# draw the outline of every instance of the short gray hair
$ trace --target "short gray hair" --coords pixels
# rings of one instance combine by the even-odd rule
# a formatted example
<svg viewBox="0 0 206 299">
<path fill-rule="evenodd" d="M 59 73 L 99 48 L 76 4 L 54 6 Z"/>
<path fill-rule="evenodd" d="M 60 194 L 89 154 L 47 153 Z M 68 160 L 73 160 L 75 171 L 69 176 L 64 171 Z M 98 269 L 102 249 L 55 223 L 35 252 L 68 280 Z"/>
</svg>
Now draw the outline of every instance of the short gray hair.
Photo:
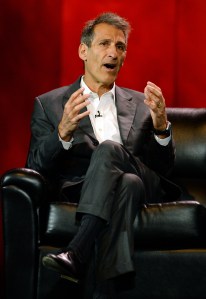
<svg viewBox="0 0 206 299">
<path fill-rule="evenodd" d="M 116 13 L 107 12 L 99 15 L 94 19 L 87 21 L 82 31 L 81 38 L 81 43 L 83 43 L 90 47 L 94 36 L 94 30 L 95 26 L 99 24 L 104 23 L 114 26 L 118 29 L 122 30 L 124 34 L 126 43 L 127 44 L 129 34 L 131 30 L 131 27 L 128 21 L 125 19 L 116 14 Z"/>
</svg>

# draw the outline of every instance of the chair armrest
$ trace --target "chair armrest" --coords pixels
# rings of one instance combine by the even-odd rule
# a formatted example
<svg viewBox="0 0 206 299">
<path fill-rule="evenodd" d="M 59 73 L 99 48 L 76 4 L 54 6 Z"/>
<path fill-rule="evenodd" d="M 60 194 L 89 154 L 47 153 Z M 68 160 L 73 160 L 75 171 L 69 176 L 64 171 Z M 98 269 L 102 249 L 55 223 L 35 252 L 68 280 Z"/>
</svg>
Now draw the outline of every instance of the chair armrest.
<svg viewBox="0 0 206 299">
<path fill-rule="evenodd" d="M 4 269 L 6 284 L 5 291 L 8 298 L 13 298 L 17 296 L 19 298 L 34 298 L 36 283 L 35 279 L 37 270 L 35 266 L 38 258 L 38 205 L 45 199 L 46 191 L 46 182 L 42 176 L 38 172 L 24 168 L 17 168 L 9 171 L 4 174 L 1 179 L 1 205 L 3 220 L 3 231 L 4 263 Z"/>
<path fill-rule="evenodd" d="M 39 173 L 38 172 L 31 169 L 25 168 L 16 168 L 8 171 L 2 176 L 1 181 L 1 188 L 2 190 L 7 187 L 10 186 L 14 186 L 19 189 L 26 193 L 37 206 L 41 203 L 41 201 L 45 198 L 47 190 L 47 183 L 44 177 Z"/>
</svg>

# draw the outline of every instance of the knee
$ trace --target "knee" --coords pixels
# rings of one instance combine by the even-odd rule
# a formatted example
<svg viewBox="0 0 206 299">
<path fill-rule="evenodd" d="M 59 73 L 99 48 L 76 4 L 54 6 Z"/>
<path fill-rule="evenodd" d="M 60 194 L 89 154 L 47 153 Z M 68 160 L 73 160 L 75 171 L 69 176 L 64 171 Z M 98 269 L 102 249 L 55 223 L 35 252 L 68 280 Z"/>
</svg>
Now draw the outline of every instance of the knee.
<svg viewBox="0 0 206 299">
<path fill-rule="evenodd" d="M 120 144 L 117 142 L 110 140 L 106 140 L 104 141 L 98 145 L 97 150 L 102 150 L 109 151 L 115 149 L 121 148 L 122 147 L 121 144 Z"/>
<path fill-rule="evenodd" d="M 119 181 L 118 188 L 116 193 L 117 197 L 117 204 L 121 206 L 121 205 L 126 204 L 126 206 L 129 206 L 136 212 L 139 206 L 141 206 L 145 201 L 145 190 L 144 185 L 140 177 L 134 174 L 130 173 L 124 173 L 121 177 Z"/>
<path fill-rule="evenodd" d="M 143 182 L 140 177 L 135 174 L 129 173 L 124 173 L 121 178 L 122 180 L 121 185 L 122 183 L 123 188 L 126 188 L 128 192 L 131 191 L 133 193 L 140 194 L 144 195 L 145 191 Z"/>
<path fill-rule="evenodd" d="M 105 157 L 110 157 L 116 155 L 122 151 L 122 147 L 121 144 L 118 143 L 110 140 L 105 140 L 104 142 L 100 143 L 96 149 L 95 148 L 94 155 L 101 155 L 99 156 L 103 159 Z"/>
</svg>

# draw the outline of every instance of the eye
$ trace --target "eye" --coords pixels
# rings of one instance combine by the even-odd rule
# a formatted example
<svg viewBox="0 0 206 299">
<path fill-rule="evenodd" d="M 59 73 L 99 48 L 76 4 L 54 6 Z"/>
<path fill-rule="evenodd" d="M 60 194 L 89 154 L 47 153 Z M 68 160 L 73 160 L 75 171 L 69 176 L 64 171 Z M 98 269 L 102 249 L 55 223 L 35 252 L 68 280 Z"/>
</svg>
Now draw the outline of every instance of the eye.
<svg viewBox="0 0 206 299">
<path fill-rule="evenodd" d="M 124 52 L 125 50 L 126 52 L 126 46 L 123 44 L 117 44 L 117 49 L 118 49 Z"/>
<path fill-rule="evenodd" d="M 110 43 L 107 41 L 102 41 L 101 40 L 100 45 L 105 46 L 106 46 Z"/>
</svg>

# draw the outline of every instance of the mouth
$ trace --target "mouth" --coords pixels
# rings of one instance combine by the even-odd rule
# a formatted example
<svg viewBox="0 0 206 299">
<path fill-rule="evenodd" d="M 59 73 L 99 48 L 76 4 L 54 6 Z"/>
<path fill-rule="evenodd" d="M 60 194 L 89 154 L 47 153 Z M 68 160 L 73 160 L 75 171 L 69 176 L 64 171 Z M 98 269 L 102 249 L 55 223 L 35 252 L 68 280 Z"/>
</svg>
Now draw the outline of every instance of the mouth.
<svg viewBox="0 0 206 299">
<path fill-rule="evenodd" d="M 109 70 L 114 70 L 115 69 L 117 65 L 116 64 L 106 63 L 102 65 Z"/>
</svg>

